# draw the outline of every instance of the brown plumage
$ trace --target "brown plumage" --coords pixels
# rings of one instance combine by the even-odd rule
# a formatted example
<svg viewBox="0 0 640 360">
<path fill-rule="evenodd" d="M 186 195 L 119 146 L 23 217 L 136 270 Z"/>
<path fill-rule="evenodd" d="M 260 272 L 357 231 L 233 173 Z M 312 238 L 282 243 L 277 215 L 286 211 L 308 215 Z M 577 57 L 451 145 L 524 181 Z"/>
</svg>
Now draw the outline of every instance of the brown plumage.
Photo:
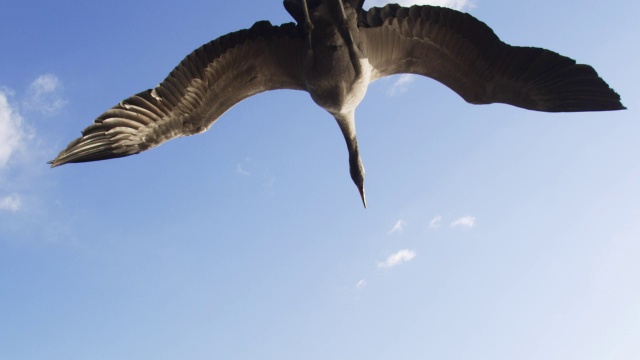
<svg viewBox="0 0 640 360">
<path fill-rule="evenodd" d="M 364 172 L 357 145 L 354 111 L 364 96 L 369 82 L 391 74 L 410 73 L 431 77 L 452 89 L 468 102 L 475 104 L 504 103 L 532 110 L 551 112 L 596 111 L 624 109 L 619 97 L 597 74 L 593 68 L 545 49 L 530 47 L 516 47 L 503 43 L 488 26 L 467 14 L 445 8 L 426 6 L 401 7 L 394 4 L 362 10 L 363 0 L 305 0 L 284 0 L 285 8 L 297 22 L 274 26 L 266 21 L 257 22 L 249 29 L 227 34 L 202 46 L 190 54 L 156 87 L 127 98 L 101 115 L 51 162 L 52 168 L 66 163 L 93 161 L 132 155 L 147 150 L 173 138 L 200 133 L 206 130 L 225 112 L 241 100 L 264 91 L 279 89 L 306 90 L 317 104 L 332 114 L 338 123 L 347 143 L 351 176 L 366 206 L 364 191 Z"/>
</svg>

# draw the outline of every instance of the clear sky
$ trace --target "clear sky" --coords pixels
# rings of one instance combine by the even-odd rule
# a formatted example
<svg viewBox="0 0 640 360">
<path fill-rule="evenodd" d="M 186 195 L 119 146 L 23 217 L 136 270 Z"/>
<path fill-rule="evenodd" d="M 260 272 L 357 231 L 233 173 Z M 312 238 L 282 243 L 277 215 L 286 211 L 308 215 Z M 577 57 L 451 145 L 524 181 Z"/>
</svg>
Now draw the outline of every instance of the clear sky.
<svg viewBox="0 0 640 360">
<path fill-rule="evenodd" d="M 335 121 L 303 92 L 275 91 L 252 97 L 230 110 L 206 134 L 175 140 L 139 156 L 49 169 L 47 163 L 100 113 L 130 95 L 156 85 L 189 52 L 206 42 L 264 19 L 276 24 L 291 21 L 280 1 L 54 1 L 4 0 L 0 19 L 0 359 L 509 359 L 637 359 L 640 353 L 640 94 L 638 1 L 448 1 L 490 25 L 509 44 L 545 47 L 591 65 L 618 92 L 629 111 L 563 114 L 538 113 L 504 105 L 471 106 L 442 84 L 426 78 L 399 76 L 374 82 L 356 113 L 360 146 L 365 167 L 368 209 L 363 209 L 357 190 L 349 178 L 346 146 Z"/>
</svg>

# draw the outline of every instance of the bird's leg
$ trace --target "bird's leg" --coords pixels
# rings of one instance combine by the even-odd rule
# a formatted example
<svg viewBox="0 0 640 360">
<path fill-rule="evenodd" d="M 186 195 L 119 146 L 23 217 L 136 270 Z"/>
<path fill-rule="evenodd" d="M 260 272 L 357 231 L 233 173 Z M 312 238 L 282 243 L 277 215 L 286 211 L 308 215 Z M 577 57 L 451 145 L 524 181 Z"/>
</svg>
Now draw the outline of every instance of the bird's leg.
<svg viewBox="0 0 640 360">
<path fill-rule="evenodd" d="M 338 15 L 341 17 L 339 23 L 340 28 L 339 29 L 344 39 L 347 44 L 352 65 L 353 65 L 356 75 L 361 75 L 363 70 L 358 56 L 355 49 L 356 45 L 349 27 L 349 20 L 346 14 L 343 2 L 343 0 L 337 0 L 340 14 Z"/>
<path fill-rule="evenodd" d="M 311 22 L 307 0 L 302 0 L 303 5 L 303 9 L 305 17 L 304 29 L 307 35 L 308 41 L 308 48 L 309 50 L 313 49 L 313 47 L 311 33 L 314 27 L 312 22 Z"/>
</svg>

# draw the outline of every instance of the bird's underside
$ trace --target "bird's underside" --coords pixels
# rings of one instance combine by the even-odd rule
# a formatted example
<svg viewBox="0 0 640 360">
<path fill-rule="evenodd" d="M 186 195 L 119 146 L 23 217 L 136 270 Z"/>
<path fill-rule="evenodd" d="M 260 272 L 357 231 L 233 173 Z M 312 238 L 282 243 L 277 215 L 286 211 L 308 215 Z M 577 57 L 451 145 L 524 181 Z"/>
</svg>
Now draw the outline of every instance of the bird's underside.
<svg viewBox="0 0 640 360">
<path fill-rule="evenodd" d="M 500 41 L 490 28 L 468 14 L 445 8 L 426 6 L 401 7 L 394 4 L 362 10 L 363 0 L 284 0 L 284 6 L 297 22 L 274 26 L 266 21 L 257 22 L 250 28 L 225 35 L 202 46 L 187 56 L 158 86 L 127 98 L 102 114 L 59 154 L 51 163 L 52 168 L 67 163 L 101 160 L 137 154 L 173 138 L 204 132 L 226 111 L 245 98 L 268 90 L 291 89 L 307 91 L 315 102 L 334 116 L 345 138 L 349 153 L 350 174 L 366 206 L 364 195 L 364 171 L 357 146 L 354 111 L 364 96 L 369 83 L 384 76 L 407 73 L 431 77 L 452 89 L 468 102 L 473 104 L 506 103 L 526 109 L 549 112 L 597 111 L 624 109 L 619 96 L 601 79 L 593 68 L 546 49 L 511 46 Z"/>
</svg>

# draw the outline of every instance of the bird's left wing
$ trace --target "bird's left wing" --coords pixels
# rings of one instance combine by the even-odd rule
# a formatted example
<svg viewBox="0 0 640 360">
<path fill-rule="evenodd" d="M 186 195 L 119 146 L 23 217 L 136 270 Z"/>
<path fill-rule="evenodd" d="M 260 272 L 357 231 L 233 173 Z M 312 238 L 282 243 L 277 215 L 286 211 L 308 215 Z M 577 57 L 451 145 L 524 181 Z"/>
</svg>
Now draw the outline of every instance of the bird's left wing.
<svg viewBox="0 0 640 360">
<path fill-rule="evenodd" d="M 373 79 L 393 74 L 410 73 L 427 76 L 439 81 L 456 92 L 468 102 L 476 104 L 505 103 L 528 109 L 548 112 L 613 110 L 624 109 L 617 94 L 601 79 L 593 68 L 548 50 L 540 48 L 511 46 L 501 41 L 488 26 L 468 14 L 445 8 L 429 6 L 414 6 L 407 8 L 394 4 L 389 4 L 382 8 L 375 7 L 359 13 L 358 25 L 365 50 L 373 70 Z"/>
<path fill-rule="evenodd" d="M 206 44 L 191 53 L 157 87 L 141 92 L 122 101 L 101 115 L 83 131 L 81 137 L 73 141 L 50 163 L 52 167 L 72 162 L 85 162 L 127 156 L 149 149 L 173 138 L 200 133 L 206 130 L 225 112 L 238 102 L 252 95 L 269 90 L 280 89 L 304 89 L 302 69 L 302 57 L 304 53 L 304 42 L 299 30 L 293 23 L 276 26 L 264 21 L 255 24 L 249 29 L 228 34 Z"/>
</svg>

